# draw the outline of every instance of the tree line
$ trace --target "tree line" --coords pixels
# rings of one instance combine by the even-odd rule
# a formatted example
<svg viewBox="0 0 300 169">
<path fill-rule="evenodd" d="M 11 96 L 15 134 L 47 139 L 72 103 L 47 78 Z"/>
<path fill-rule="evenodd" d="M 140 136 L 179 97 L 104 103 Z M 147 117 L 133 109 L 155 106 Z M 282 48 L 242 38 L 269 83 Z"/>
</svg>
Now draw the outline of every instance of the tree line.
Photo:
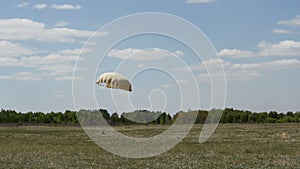
<svg viewBox="0 0 300 169">
<path fill-rule="evenodd" d="M 210 110 L 211 114 L 208 117 L 209 111 L 206 110 L 191 110 L 187 112 L 181 111 L 172 116 L 165 112 L 142 110 L 138 110 L 131 112 L 125 112 L 120 115 L 117 113 L 110 114 L 107 110 L 103 109 L 97 110 L 87 110 L 73 111 L 67 110 L 64 112 L 52 112 L 48 113 L 38 112 L 29 112 L 25 113 L 17 112 L 14 110 L 9 110 L 1 109 L 0 114 L 0 123 L 29 124 L 69 124 L 76 125 L 80 123 L 87 125 L 97 125 L 101 123 L 107 123 L 110 125 L 122 125 L 145 124 L 158 124 L 163 125 L 167 124 L 180 123 L 184 124 L 188 123 L 203 124 L 208 120 L 212 122 L 229 123 L 300 123 L 300 112 L 293 112 L 279 113 L 275 111 L 265 112 L 254 112 L 241 110 L 237 110 L 232 108 L 226 108 L 223 110 L 216 109 Z M 217 116 L 222 114 L 221 119 Z"/>
<path fill-rule="evenodd" d="M 14 110 L 7 110 L 1 109 L 0 114 L 0 123 L 4 123 L 31 124 L 79 124 L 76 113 L 75 111 L 66 110 L 64 113 L 60 112 L 52 112 L 48 113 L 38 112 L 30 112 L 32 111 L 25 113 L 17 112 Z"/>
</svg>

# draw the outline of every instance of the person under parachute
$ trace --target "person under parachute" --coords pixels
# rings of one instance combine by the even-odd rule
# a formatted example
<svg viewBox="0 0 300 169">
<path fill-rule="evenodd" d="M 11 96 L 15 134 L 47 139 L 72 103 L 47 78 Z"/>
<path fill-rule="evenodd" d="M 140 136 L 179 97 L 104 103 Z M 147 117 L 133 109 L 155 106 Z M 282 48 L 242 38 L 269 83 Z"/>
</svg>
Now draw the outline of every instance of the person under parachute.
<svg viewBox="0 0 300 169">
<path fill-rule="evenodd" d="M 96 81 L 96 84 L 100 85 L 104 83 L 105 83 L 107 88 L 120 89 L 125 90 L 130 92 L 132 91 L 132 87 L 130 81 L 120 74 L 118 73 L 112 72 L 108 72 L 100 75 Z"/>
</svg>

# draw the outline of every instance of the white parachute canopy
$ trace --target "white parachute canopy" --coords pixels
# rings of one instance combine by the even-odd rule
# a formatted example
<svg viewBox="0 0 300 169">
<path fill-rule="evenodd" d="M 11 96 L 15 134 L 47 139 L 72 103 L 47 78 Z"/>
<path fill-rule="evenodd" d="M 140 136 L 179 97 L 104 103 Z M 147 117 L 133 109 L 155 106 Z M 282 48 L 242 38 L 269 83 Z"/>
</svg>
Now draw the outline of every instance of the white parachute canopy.
<svg viewBox="0 0 300 169">
<path fill-rule="evenodd" d="M 112 72 L 106 72 L 108 73 L 104 73 L 99 76 L 96 82 L 96 84 L 100 84 L 105 83 L 107 88 L 122 89 L 131 92 L 132 90 L 131 84 L 128 79 L 125 78 L 125 77 L 118 73 Z"/>
</svg>

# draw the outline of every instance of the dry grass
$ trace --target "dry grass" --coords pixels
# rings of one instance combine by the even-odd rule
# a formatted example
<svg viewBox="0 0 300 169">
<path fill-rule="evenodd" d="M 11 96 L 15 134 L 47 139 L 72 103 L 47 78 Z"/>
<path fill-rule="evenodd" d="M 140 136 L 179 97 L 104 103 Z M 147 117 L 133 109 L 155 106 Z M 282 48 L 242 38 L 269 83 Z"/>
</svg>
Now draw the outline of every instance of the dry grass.
<svg viewBox="0 0 300 169">
<path fill-rule="evenodd" d="M 210 140 L 203 144 L 198 144 L 198 137 L 202 126 L 198 125 L 194 127 L 188 136 L 178 145 L 171 150 L 156 157 L 140 159 L 132 159 L 119 157 L 105 151 L 92 142 L 80 127 L 48 127 L 42 126 L 0 127 L 0 168 L 53 168 L 57 169 L 62 168 L 120 168 L 124 169 L 153 168 L 236 168 L 300 168 L 300 124 L 230 124 L 226 125 L 220 125 Z M 134 127 L 117 127 L 116 129 L 127 135 L 141 137 L 148 137 L 160 133 L 169 126 L 136 126 Z"/>
</svg>

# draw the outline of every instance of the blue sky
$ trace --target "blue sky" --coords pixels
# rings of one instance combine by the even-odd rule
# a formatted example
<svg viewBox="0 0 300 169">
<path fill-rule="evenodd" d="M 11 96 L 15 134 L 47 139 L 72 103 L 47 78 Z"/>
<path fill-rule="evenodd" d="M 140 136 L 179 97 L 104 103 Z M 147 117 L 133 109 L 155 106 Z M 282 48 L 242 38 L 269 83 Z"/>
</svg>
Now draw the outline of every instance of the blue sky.
<svg viewBox="0 0 300 169">
<path fill-rule="evenodd" d="M 72 94 L 72 76 L 75 63 L 85 43 L 93 33 L 106 24 L 120 17 L 141 12 L 158 12 L 167 13 L 181 17 L 192 23 L 205 33 L 212 43 L 220 57 L 219 61 L 223 64 L 226 76 L 227 86 L 227 95 L 225 107 L 230 107 L 255 111 L 268 111 L 275 110 L 281 112 L 300 110 L 300 92 L 299 88 L 300 60 L 300 0 L 268 0 L 264 1 L 254 0 L 241 1 L 237 0 L 198 0 L 134 1 L 130 0 L 90 1 L 75 0 L 71 1 L 13 1 L 3 0 L 0 9 L 0 108 L 22 111 L 63 111 L 67 109 L 74 109 Z M 166 37 L 150 35 L 132 37 L 116 45 L 96 71 L 99 74 L 103 72 L 115 70 L 116 66 L 123 61 L 125 56 L 137 50 L 142 54 L 150 54 L 159 58 L 165 55 L 175 56 L 183 59 L 196 75 L 201 97 L 200 108 L 206 109 L 210 108 L 210 84 L 201 66 L 203 61 L 206 66 L 214 66 L 217 58 L 195 62 L 196 56 L 182 44 Z M 159 109 L 163 107 L 160 103 L 167 99 L 166 110 L 171 113 L 182 107 L 178 106 L 178 92 L 176 86 L 176 81 L 162 74 L 156 75 L 154 71 L 136 77 L 134 84 L 136 91 L 130 96 L 135 107 L 140 108 Z M 106 108 L 113 112 L 117 110 L 109 99 L 103 99 L 110 95 L 110 91 L 95 86 L 96 97 L 100 107 Z M 98 33 L 97 38 L 109 38 L 111 32 L 107 31 Z M 146 97 L 152 90 L 153 106 L 142 97 Z M 82 57 L 93 54 L 87 47 Z M 180 65 L 174 65 L 169 67 L 180 72 Z M 182 91 L 193 98 L 193 91 Z M 187 104 L 182 109 L 196 108 Z M 220 72 L 215 72 L 212 76 L 218 77 Z M 176 80 L 185 81 L 181 78 Z M 140 68 L 144 65 L 140 63 Z"/>
</svg>

